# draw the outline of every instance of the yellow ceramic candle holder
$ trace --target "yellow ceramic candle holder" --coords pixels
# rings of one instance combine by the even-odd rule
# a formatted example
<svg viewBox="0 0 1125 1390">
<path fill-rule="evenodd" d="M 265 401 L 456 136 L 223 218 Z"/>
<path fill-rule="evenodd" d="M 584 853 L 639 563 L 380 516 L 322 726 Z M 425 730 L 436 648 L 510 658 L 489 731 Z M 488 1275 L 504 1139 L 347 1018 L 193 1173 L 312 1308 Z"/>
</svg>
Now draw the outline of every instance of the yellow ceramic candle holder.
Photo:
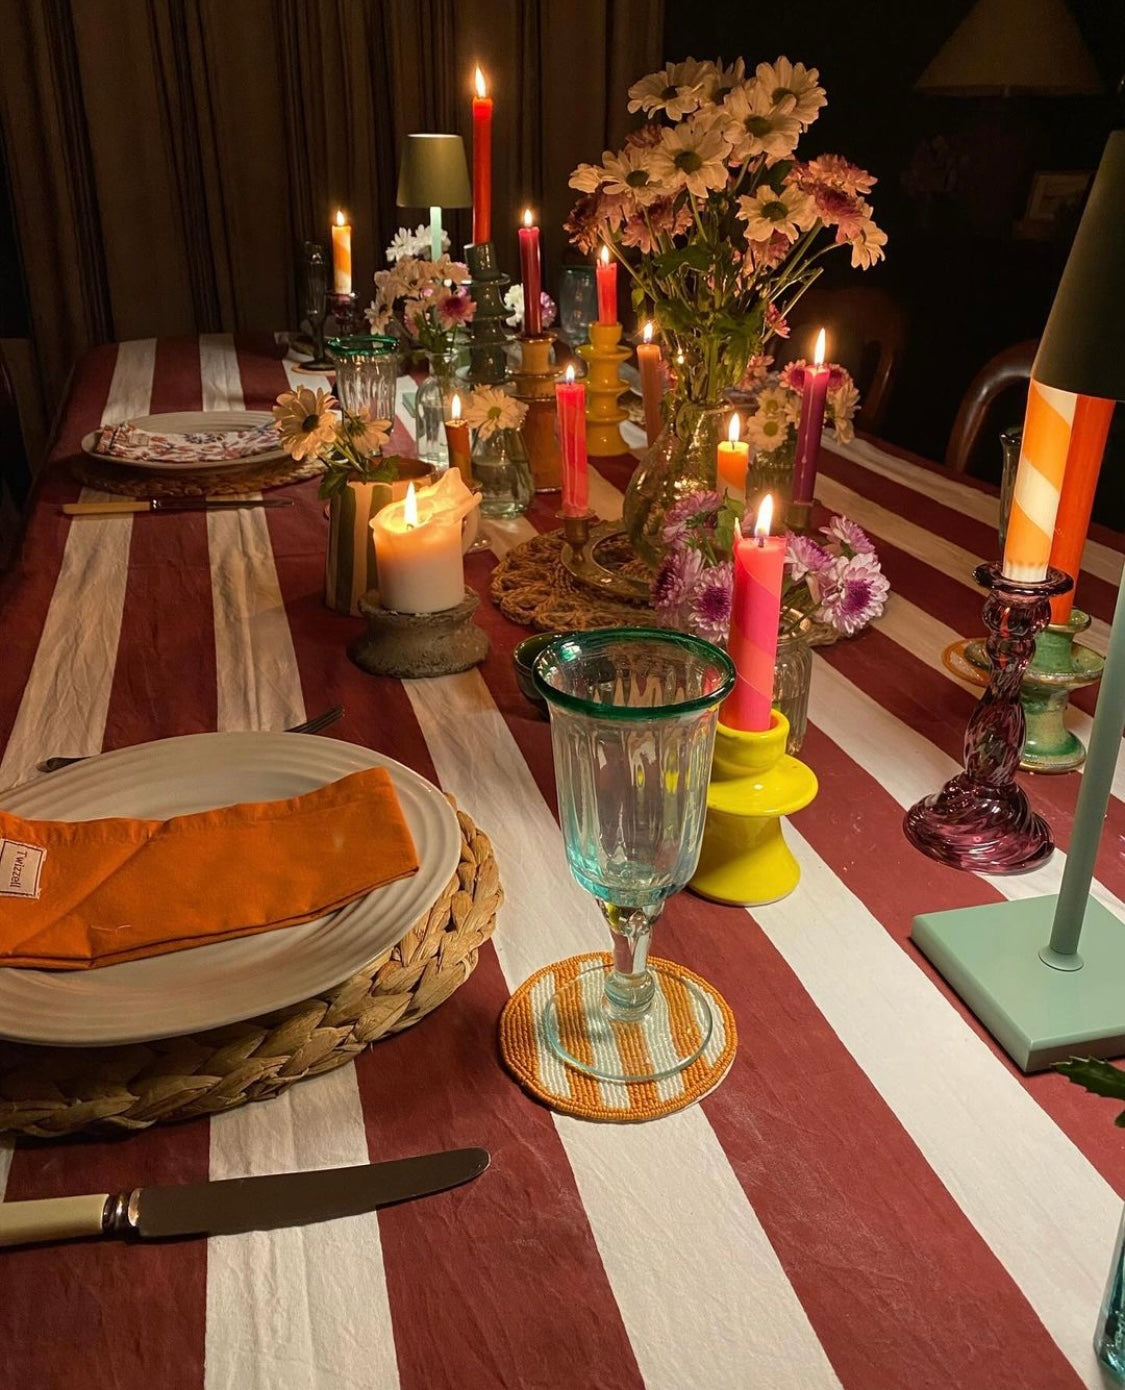
<svg viewBox="0 0 1125 1390">
<path fill-rule="evenodd" d="M 515 373 L 515 395 L 528 406 L 522 430 L 529 454 L 535 492 L 553 492 L 561 490 L 562 466 L 558 440 L 555 392 L 556 372 L 549 362 L 554 333 L 545 334 L 520 338 L 521 366 Z"/>
<path fill-rule="evenodd" d="M 620 375 L 620 364 L 628 358 L 629 350 L 619 346 L 623 326 L 592 323 L 590 327 L 590 343 L 577 347 L 577 352 L 587 364 L 587 451 L 589 456 L 605 457 L 623 454 L 628 451 L 620 431 L 620 424 L 628 417 L 619 404 L 619 397 L 628 389 Z"/>
<path fill-rule="evenodd" d="M 761 732 L 738 731 L 718 724 L 702 848 L 698 867 L 689 887 L 702 896 L 724 903 L 752 906 L 776 901 L 791 892 L 799 881 L 801 868 L 783 838 L 780 817 L 808 805 L 819 790 L 816 777 L 803 763 L 785 753 L 789 725 L 785 717 L 775 710 L 768 730 Z"/>
</svg>

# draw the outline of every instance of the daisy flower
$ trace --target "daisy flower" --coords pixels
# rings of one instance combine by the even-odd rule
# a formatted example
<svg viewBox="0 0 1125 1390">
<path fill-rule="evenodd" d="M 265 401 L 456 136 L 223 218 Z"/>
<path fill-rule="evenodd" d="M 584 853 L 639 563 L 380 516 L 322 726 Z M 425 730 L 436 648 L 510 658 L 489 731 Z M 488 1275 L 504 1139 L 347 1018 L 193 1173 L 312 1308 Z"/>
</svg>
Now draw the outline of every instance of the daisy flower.
<svg viewBox="0 0 1125 1390">
<path fill-rule="evenodd" d="M 859 404 L 859 393 L 849 375 L 837 388 L 829 387 L 828 402 L 834 434 L 839 443 L 849 443 L 854 437 L 853 419 Z"/>
<path fill-rule="evenodd" d="M 600 166 L 588 163 L 580 163 L 572 173 L 569 182 L 569 186 L 583 193 L 589 194 L 596 193 L 602 186 L 604 171 Z"/>
<path fill-rule="evenodd" d="M 628 109 L 631 114 L 641 110 L 650 116 L 663 112 L 673 121 L 677 121 L 697 110 L 704 100 L 704 83 L 709 65 L 689 59 L 682 63 L 669 65 L 655 73 L 648 75 L 630 87 Z"/>
<path fill-rule="evenodd" d="M 741 164 L 764 154 L 767 164 L 786 158 L 793 152 L 801 131 L 800 121 L 788 111 L 777 108 L 767 90 L 752 79 L 733 89 L 727 97 L 722 108 L 728 120 L 727 138 L 734 161 Z"/>
<path fill-rule="evenodd" d="M 340 423 L 339 429 L 359 453 L 369 456 L 379 453 L 386 445 L 390 436 L 391 424 L 389 420 L 373 420 L 367 407 L 361 407 L 357 412 L 345 415 Z"/>
<path fill-rule="evenodd" d="M 889 585 L 874 554 L 864 553 L 851 558 L 839 557 L 818 578 L 820 602 L 816 615 L 817 619 L 828 623 L 842 633 L 851 636 L 884 612 Z"/>
<path fill-rule="evenodd" d="M 524 312 L 524 295 L 522 283 L 511 286 L 504 296 L 504 303 L 510 312 L 504 321 L 508 326 L 518 330 L 522 328 Z M 545 291 L 541 291 L 540 297 L 541 311 L 541 322 L 544 329 L 549 327 L 554 323 L 557 313 L 557 307 L 554 301 Z"/>
<path fill-rule="evenodd" d="M 696 584 L 690 596 L 690 620 L 696 633 L 705 639 L 716 642 L 725 642 L 729 632 L 732 605 L 733 567 L 731 562 L 727 561 L 706 569 Z"/>
<path fill-rule="evenodd" d="M 336 418 L 333 412 L 337 405 L 335 398 L 322 388 L 301 387 L 296 391 L 282 393 L 271 410 L 277 423 L 281 447 L 295 460 L 317 457 L 323 448 L 331 444 L 336 432 Z"/>
<path fill-rule="evenodd" d="M 703 90 L 707 100 L 720 105 L 735 87 L 742 84 L 746 79 L 744 59 L 738 58 L 730 67 L 725 67 L 718 63 L 711 65 L 712 70 L 703 80 Z"/>
<path fill-rule="evenodd" d="M 483 439 L 487 439 L 498 430 L 518 429 L 522 426 L 528 407 L 519 400 L 496 387 L 481 386 L 473 388 L 464 407 L 463 420 Z"/>
<path fill-rule="evenodd" d="M 801 63 L 794 64 L 784 57 L 779 57 L 774 64 L 762 63 L 756 67 L 756 80 L 774 106 L 785 110 L 799 121 L 803 128 L 807 128 L 817 117 L 819 111 L 826 103 L 825 91 L 819 85 L 819 72 L 816 68 L 808 69 Z"/>
<path fill-rule="evenodd" d="M 887 241 L 887 234 L 867 217 L 855 231 L 849 232 L 842 226 L 838 230 L 836 238 L 837 244 L 849 243 L 851 247 L 851 264 L 853 268 L 867 269 L 884 258 L 883 248 Z"/>
<path fill-rule="evenodd" d="M 684 188 L 697 197 L 705 199 L 711 190 L 725 189 L 729 178 L 725 160 L 727 149 L 722 126 L 709 115 L 698 115 L 664 131 L 661 145 L 652 151 L 650 167 L 654 176 L 671 192 Z"/>
<path fill-rule="evenodd" d="M 659 611 L 676 610 L 693 588 L 703 570 L 703 556 L 695 549 L 686 548 L 668 552 L 660 564 L 653 581 L 651 595 L 653 606 Z"/>
<path fill-rule="evenodd" d="M 652 168 L 651 151 L 644 148 L 627 148 L 617 155 L 607 151 L 604 160 L 604 188 L 607 194 L 633 198 L 642 207 L 667 194 L 669 190 L 656 179 Z"/>
<path fill-rule="evenodd" d="M 767 184 L 763 184 L 751 195 L 743 195 L 737 199 L 738 217 L 745 222 L 747 240 L 755 242 L 767 241 L 775 234 L 783 235 L 790 242 L 796 240 L 802 231 L 812 226 L 816 219 L 816 212 L 811 199 L 796 187 L 788 184 L 777 193 Z"/>
<path fill-rule="evenodd" d="M 743 437 L 753 447 L 764 452 L 771 452 L 787 442 L 799 408 L 799 401 L 795 401 L 791 393 L 777 387 L 767 387 L 758 392 L 757 410 L 745 420 Z"/>
<path fill-rule="evenodd" d="M 414 254 L 414 236 L 408 228 L 400 227 L 396 232 L 390 244 L 386 249 L 386 259 L 389 264 L 393 265 L 403 258 Z"/>
<path fill-rule="evenodd" d="M 855 554 L 875 554 L 875 547 L 865 532 L 855 523 L 845 516 L 838 515 L 831 518 L 827 526 L 820 528 L 822 534 L 828 537 L 830 542 L 836 542 L 839 546 L 848 548 Z"/>
</svg>

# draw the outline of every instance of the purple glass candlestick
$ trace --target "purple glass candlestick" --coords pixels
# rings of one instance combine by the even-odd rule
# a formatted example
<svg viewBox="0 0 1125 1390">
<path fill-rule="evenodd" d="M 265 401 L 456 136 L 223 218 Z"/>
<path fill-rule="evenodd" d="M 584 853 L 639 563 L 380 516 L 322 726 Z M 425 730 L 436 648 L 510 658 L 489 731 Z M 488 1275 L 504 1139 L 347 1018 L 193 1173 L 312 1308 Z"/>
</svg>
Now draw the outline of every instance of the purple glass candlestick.
<svg viewBox="0 0 1125 1390">
<path fill-rule="evenodd" d="M 1021 679 L 1034 651 L 1035 639 L 1050 619 L 1050 598 L 1071 588 L 1070 577 L 1051 568 L 1045 580 L 1036 583 L 1008 580 L 997 563 L 980 565 L 973 573 L 978 583 L 991 587 L 982 613 L 989 632 L 986 646 L 992 664 L 989 685 L 969 720 L 964 743 L 964 771 L 948 781 L 941 791 L 914 804 L 904 817 L 904 832 L 913 845 L 931 857 L 954 868 L 997 874 L 1025 872 L 1040 866 L 1055 848 L 1047 823 L 1031 809 L 1023 789 L 1014 781 L 1025 737 L 1025 716 L 1019 697 Z"/>
</svg>

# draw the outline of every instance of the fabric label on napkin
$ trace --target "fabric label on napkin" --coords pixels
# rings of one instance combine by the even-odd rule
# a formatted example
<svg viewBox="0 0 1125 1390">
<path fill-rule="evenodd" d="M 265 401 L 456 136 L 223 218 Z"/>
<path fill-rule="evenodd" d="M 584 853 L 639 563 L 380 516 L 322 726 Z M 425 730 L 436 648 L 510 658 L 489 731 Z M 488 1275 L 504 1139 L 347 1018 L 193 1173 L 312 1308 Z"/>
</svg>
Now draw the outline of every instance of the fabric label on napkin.
<svg viewBox="0 0 1125 1390">
<path fill-rule="evenodd" d="M 41 847 L 7 839 L 0 839 L 0 896 L 14 896 L 38 899 L 41 870 L 47 851 Z"/>
</svg>

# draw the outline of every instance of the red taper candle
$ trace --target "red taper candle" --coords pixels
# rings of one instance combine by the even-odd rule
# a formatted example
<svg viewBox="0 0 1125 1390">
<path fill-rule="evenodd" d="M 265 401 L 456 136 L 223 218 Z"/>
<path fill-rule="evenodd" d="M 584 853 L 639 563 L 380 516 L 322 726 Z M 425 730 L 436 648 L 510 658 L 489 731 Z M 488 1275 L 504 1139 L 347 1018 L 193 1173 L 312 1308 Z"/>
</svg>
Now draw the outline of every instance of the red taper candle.
<svg viewBox="0 0 1125 1390">
<path fill-rule="evenodd" d="M 728 728 L 750 732 L 762 732 L 770 727 L 782 586 L 786 549 L 786 538 L 767 534 L 772 520 L 773 498 L 767 494 L 759 510 L 753 538 L 736 538 L 733 559 L 734 579 L 728 652 L 737 669 L 736 686 L 721 708 L 720 722 Z"/>
<path fill-rule="evenodd" d="M 636 348 L 642 394 L 647 444 L 652 445 L 662 429 L 661 402 L 666 390 L 666 379 L 661 367 L 661 347 L 652 341 L 653 324 L 649 322 L 644 325 L 643 340 Z"/>
<path fill-rule="evenodd" d="M 574 366 L 567 366 L 564 380 L 555 383 L 560 449 L 562 460 L 562 513 L 567 516 L 585 516 L 588 511 L 588 467 L 586 437 L 586 390 L 584 382 L 574 380 Z"/>
<path fill-rule="evenodd" d="M 478 244 L 490 240 L 491 226 L 491 191 L 492 157 L 491 148 L 493 101 L 488 95 L 484 77 L 478 65 L 475 70 L 476 93 L 472 105 L 473 133 L 473 209 L 472 230 L 473 242 Z"/>
<path fill-rule="evenodd" d="M 603 243 L 596 271 L 598 310 L 598 324 L 611 325 L 618 321 L 617 304 L 617 264 L 612 260 L 608 245 Z"/>
<path fill-rule="evenodd" d="M 518 230 L 521 271 L 524 300 L 523 331 L 526 336 L 538 336 L 542 331 L 541 306 L 541 278 L 540 229 L 533 222 L 531 209 L 524 211 L 523 224 Z"/>
<path fill-rule="evenodd" d="M 831 369 L 825 362 L 825 331 L 821 328 L 817 340 L 813 363 L 806 366 L 800 419 L 796 446 L 792 492 L 793 501 L 799 503 L 812 503 L 824 422 L 827 393 Z"/>
</svg>

